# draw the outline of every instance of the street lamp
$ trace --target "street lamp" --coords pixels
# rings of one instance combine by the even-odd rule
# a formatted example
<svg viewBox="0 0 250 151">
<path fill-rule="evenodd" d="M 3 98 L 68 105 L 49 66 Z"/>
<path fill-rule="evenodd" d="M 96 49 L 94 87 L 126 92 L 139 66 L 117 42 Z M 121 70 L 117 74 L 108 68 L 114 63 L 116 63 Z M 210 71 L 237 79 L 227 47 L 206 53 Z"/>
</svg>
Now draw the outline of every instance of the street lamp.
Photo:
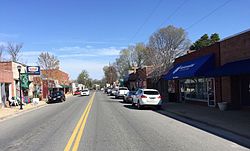
<svg viewBox="0 0 250 151">
<path fill-rule="evenodd" d="M 17 67 L 19 74 L 19 78 L 20 92 L 20 110 L 24 109 L 22 107 L 22 102 L 21 89 L 21 66 L 19 64 Z"/>
</svg>

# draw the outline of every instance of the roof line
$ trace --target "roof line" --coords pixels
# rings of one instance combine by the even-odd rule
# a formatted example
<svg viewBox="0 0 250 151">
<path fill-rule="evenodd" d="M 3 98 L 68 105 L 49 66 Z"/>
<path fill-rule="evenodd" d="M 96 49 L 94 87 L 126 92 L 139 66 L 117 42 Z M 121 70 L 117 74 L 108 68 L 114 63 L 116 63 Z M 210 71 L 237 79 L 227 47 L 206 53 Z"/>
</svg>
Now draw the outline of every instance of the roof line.
<svg viewBox="0 0 250 151">
<path fill-rule="evenodd" d="M 237 36 L 250 31 L 250 27 L 249 29 L 247 29 L 238 33 L 232 35 L 224 38 L 219 41 L 220 42 L 225 41 L 226 40 Z"/>
</svg>

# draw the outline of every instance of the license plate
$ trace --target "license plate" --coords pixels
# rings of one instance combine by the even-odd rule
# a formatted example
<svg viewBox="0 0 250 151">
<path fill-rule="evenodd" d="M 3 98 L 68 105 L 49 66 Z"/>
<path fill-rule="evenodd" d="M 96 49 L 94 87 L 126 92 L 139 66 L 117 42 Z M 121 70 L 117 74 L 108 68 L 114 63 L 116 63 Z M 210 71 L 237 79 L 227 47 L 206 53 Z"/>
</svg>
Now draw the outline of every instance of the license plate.
<svg viewBox="0 0 250 151">
<path fill-rule="evenodd" d="M 148 97 L 151 99 L 155 99 L 155 97 Z"/>
</svg>

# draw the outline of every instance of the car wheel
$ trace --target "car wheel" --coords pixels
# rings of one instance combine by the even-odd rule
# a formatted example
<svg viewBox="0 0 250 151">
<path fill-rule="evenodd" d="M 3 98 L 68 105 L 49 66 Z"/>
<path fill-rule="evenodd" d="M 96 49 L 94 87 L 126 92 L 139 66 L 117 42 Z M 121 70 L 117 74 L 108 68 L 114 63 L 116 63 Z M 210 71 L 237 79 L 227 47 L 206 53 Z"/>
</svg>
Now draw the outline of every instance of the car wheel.
<svg viewBox="0 0 250 151">
<path fill-rule="evenodd" d="M 135 105 L 134 101 L 132 99 L 132 107 L 136 106 Z"/>
<path fill-rule="evenodd" d="M 137 106 L 137 107 L 139 110 L 142 109 L 142 105 L 141 107 L 140 103 L 138 99 Z"/>
</svg>

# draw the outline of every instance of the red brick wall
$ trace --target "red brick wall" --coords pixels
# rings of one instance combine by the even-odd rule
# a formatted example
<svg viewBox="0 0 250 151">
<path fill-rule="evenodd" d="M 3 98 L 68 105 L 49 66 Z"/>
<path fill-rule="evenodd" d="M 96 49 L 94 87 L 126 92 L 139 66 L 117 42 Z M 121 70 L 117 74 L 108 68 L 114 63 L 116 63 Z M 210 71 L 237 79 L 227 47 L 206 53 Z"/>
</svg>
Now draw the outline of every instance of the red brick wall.
<svg viewBox="0 0 250 151">
<path fill-rule="evenodd" d="M 231 62 L 250 58 L 250 31 L 243 33 L 224 40 L 220 42 L 221 58 L 221 65 Z M 236 102 L 240 100 L 240 98 L 234 97 L 235 100 L 234 101 L 232 96 L 238 96 L 237 92 L 238 93 L 240 93 L 238 87 L 236 87 L 237 84 L 232 85 L 232 82 L 236 82 L 234 81 L 230 81 L 233 79 L 229 77 L 223 77 L 222 80 L 222 99 L 223 101 L 232 102 Z"/>
<path fill-rule="evenodd" d="M 220 44 L 218 43 L 216 43 L 212 45 L 201 49 L 202 50 L 195 51 L 180 57 L 175 59 L 174 65 L 175 64 L 176 64 L 192 60 L 199 57 L 210 54 L 215 54 L 215 62 L 216 66 L 219 66 L 220 64 Z"/>
<path fill-rule="evenodd" d="M 250 31 L 247 32 L 230 38 L 222 41 L 220 42 L 221 56 L 221 65 L 225 64 L 226 63 L 250 58 Z"/>
<path fill-rule="evenodd" d="M 12 96 L 14 96 L 14 83 L 15 81 L 13 79 L 12 64 L 12 62 L 0 62 L 0 83 L 11 83 L 12 85 L 11 92 L 12 90 Z"/>
<path fill-rule="evenodd" d="M 13 78 L 11 77 L 13 77 L 13 73 L 10 71 L 5 70 L 1 69 L 0 70 L 0 83 L 12 83 Z"/>
<path fill-rule="evenodd" d="M 43 75 L 46 75 L 48 79 L 49 78 L 54 79 L 54 80 L 58 80 L 59 84 L 62 84 L 69 85 L 70 81 L 69 83 L 69 78 L 68 74 L 62 71 L 55 69 L 57 70 L 43 70 L 41 71 Z"/>
</svg>

